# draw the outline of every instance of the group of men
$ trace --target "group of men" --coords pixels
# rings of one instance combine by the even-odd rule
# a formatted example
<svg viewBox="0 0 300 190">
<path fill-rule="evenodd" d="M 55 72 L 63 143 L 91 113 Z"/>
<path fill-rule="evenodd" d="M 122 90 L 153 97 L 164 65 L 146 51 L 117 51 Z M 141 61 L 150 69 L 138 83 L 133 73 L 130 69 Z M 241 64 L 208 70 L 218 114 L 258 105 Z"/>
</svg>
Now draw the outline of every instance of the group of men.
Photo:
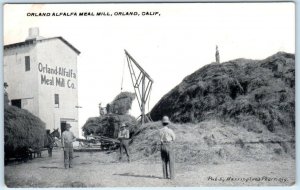
<svg viewBox="0 0 300 190">
<path fill-rule="evenodd" d="M 175 134 L 172 129 L 169 128 L 170 121 L 168 117 L 164 116 L 162 119 L 162 122 L 163 128 L 160 129 L 159 132 L 161 147 L 161 156 L 163 168 L 163 177 L 166 179 L 174 179 L 175 177 L 175 172 L 174 167 L 175 157 L 173 149 L 173 143 L 175 140 Z M 124 149 L 127 156 L 128 162 L 130 162 L 129 149 L 128 151 L 129 141 L 129 131 L 127 128 L 126 124 L 123 123 L 118 134 L 118 138 L 120 141 L 120 155 L 119 159 L 122 160 L 122 156 L 123 150 Z"/>
<path fill-rule="evenodd" d="M 175 174 L 174 166 L 175 158 L 173 148 L 173 143 L 175 140 L 175 134 L 172 129 L 169 128 L 170 121 L 168 117 L 164 116 L 162 119 L 162 123 L 163 127 L 159 130 L 159 134 L 161 146 L 161 155 L 163 170 L 163 177 L 166 179 L 175 179 Z M 64 150 L 64 164 L 65 168 L 72 168 L 73 150 L 73 142 L 76 141 L 76 138 L 72 132 L 70 131 L 71 125 L 67 123 L 66 130 L 62 134 L 62 146 Z M 130 134 L 128 128 L 124 122 L 120 128 L 120 130 L 118 134 L 118 138 L 120 142 L 120 155 L 119 160 L 122 160 L 123 148 L 126 154 L 128 162 L 130 162 L 129 148 Z"/>
</svg>

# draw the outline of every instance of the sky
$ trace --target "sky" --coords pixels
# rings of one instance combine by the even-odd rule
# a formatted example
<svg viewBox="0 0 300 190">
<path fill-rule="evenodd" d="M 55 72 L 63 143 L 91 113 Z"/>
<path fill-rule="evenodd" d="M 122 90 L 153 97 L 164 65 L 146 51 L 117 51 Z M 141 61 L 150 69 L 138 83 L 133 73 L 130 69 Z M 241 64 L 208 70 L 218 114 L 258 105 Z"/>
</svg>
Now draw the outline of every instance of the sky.
<svg viewBox="0 0 300 190">
<path fill-rule="evenodd" d="M 44 37 L 62 36 L 82 53 L 78 57 L 78 104 L 83 108 L 79 108 L 79 126 L 83 125 L 89 117 L 99 116 L 98 105 L 101 101 L 103 106 L 111 102 L 121 91 L 121 82 L 123 77 L 123 91 L 134 92 L 126 62 L 124 51 L 125 48 L 154 80 L 149 106 L 145 111 L 150 111 L 153 106 L 167 93 L 184 79 L 188 75 L 207 64 L 215 62 L 215 46 L 219 46 L 220 57 L 221 63 L 238 58 L 263 59 L 280 51 L 295 53 L 295 6 L 293 2 L 287 3 L 212 3 L 172 4 L 168 3 L 150 4 L 26 4 L 5 4 L 4 9 L 4 25 L 3 29 L 5 45 L 24 41 L 28 35 L 28 28 L 33 27 L 39 27 L 40 35 Z M 88 16 L 83 17 L 75 16 L 50 16 L 46 17 L 38 16 L 27 16 L 28 13 L 53 13 L 108 12 L 114 16 Z M 127 11 L 148 12 L 160 12 L 155 16 L 115 16 L 115 12 L 129 12 Z M 137 117 L 141 114 L 136 100 L 132 106 L 131 114 Z"/>
</svg>

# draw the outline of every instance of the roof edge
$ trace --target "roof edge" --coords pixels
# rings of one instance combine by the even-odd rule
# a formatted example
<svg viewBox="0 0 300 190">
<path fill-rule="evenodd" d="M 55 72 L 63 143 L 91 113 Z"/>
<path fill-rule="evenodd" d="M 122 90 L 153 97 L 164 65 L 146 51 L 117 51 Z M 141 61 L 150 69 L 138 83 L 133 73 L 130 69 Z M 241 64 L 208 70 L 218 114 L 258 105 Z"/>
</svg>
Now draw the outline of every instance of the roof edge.
<svg viewBox="0 0 300 190">
<path fill-rule="evenodd" d="M 23 42 L 21 42 L 10 44 L 4 45 L 4 49 L 6 49 L 15 47 L 25 45 L 30 45 L 35 43 L 36 42 L 41 42 L 43 41 L 55 39 L 59 39 L 63 42 L 79 55 L 81 52 L 70 43 L 62 37 L 60 36 L 56 36 L 58 37 L 45 38 L 41 39 L 37 39 L 27 40 Z"/>
</svg>

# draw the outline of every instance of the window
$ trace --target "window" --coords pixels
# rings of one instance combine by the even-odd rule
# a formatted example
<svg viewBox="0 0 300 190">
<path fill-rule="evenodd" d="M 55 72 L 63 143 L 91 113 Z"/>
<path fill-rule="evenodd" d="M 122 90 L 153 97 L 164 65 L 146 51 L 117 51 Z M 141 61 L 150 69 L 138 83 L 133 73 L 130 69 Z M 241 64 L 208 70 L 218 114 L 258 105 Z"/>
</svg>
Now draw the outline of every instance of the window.
<svg viewBox="0 0 300 190">
<path fill-rule="evenodd" d="M 54 102 L 57 107 L 59 107 L 59 94 L 55 94 L 54 97 Z"/>
<path fill-rule="evenodd" d="M 14 99 L 12 100 L 11 101 L 11 105 L 19 108 L 22 108 L 22 100 L 20 99 Z"/>
<path fill-rule="evenodd" d="M 30 56 L 25 56 L 25 71 L 30 71 Z"/>
</svg>

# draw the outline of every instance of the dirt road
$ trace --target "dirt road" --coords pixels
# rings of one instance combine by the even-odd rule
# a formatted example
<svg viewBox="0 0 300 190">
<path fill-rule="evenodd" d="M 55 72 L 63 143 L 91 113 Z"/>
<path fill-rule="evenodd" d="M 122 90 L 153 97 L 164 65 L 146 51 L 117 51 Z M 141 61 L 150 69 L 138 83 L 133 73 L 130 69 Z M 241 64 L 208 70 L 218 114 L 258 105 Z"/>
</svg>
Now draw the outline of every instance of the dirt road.
<svg viewBox="0 0 300 190">
<path fill-rule="evenodd" d="M 74 164 L 74 168 L 70 169 L 64 169 L 63 162 L 63 152 L 60 150 L 54 150 L 52 158 L 48 158 L 45 152 L 42 158 L 38 158 L 28 162 L 20 164 L 14 163 L 5 166 L 5 182 L 8 187 L 138 187 L 171 186 L 209 186 L 262 185 L 289 185 L 294 184 L 295 178 L 295 160 L 271 161 L 236 162 L 224 164 L 194 165 L 190 165 L 187 163 L 176 163 L 176 178 L 174 181 L 162 179 L 162 170 L 160 161 L 152 162 L 144 160 L 128 162 L 117 162 L 117 153 L 107 154 L 103 152 L 87 153 L 75 152 Z"/>
</svg>

